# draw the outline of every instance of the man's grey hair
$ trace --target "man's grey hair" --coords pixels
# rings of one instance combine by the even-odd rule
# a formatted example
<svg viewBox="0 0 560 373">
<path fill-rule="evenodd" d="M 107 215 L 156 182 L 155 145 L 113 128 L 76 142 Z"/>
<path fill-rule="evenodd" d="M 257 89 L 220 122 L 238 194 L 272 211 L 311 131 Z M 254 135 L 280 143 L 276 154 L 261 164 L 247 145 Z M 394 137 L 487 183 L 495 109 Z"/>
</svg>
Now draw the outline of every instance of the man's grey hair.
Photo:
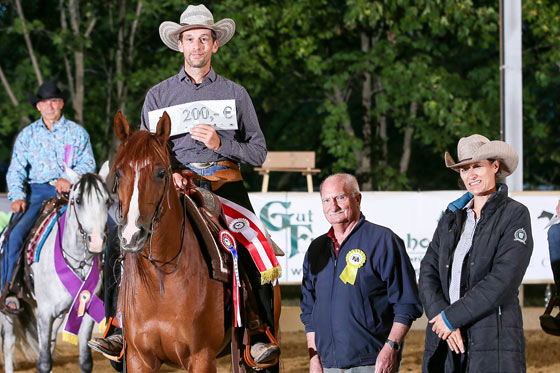
<svg viewBox="0 0 560 373">
<path fill-rule="evenodd" d="M 321 182 L 320 187 L 320 193 L 322 193 L 322 188 L 324 183 L 329 180 L 335 178 L 340 179 L 340 184 L 348 186 L 349 192 L 355 195 L 360 193 L 359 185 L 357 180 L 355 176 L 347 173 L 337 173 L 329 176 Z"/>
</svg>

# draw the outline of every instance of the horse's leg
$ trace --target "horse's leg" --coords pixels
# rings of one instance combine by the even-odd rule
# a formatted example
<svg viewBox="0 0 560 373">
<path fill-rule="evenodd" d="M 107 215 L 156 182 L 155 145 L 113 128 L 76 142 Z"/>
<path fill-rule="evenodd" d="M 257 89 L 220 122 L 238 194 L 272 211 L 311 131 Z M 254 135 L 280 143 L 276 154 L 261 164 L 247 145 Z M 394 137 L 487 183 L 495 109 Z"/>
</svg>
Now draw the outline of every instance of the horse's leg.
<svg viewBox="0 0 560 373">
<path fill-rule="evenodd" d="M 2 314 L 0 317 L 2 318 L 2 337 L 3 343 L 2 343 L 4 358 L 4 371 L 7 373 L 13 373 L 13 354 L 16 340 L 14 332 L 14 321 L 12 318 Z"/>
<path fill-rule="evenodd" d="M 51 337 L 50 348 L 51 356 L 54 352 L 55 347 L 56 343 L 56 340 L 60 327 L 64 320 L 66 315 L 62 314 L 57 317 L 54 318 L 52 322 L 51 333 Z"/>
<path fill-rule="evenodd" d="M 126 372 L 143 373 L 148 373 L 159 372 L 161 367 L 161 362 L 156 357 L 152 356 L 143 356 L 136 350 L 131 345 L 127 345 L 126 354 Z"/>
<path fill-rule="evenodd" d="M 87 343 L 91 337 L 92 331 L 94 325 L 94 321 L 87 313 L 83 319 L 78 335 L 79 343 L 79 348 L 80 352 L 79 357 L 80 368 L 82 373 L 87 373 L 92 372 L 93 366 L 93 362 L 92 357 L 91 350 L 88 346 Z"/>
<path fill-rule="evenodd" d="M 48 309 L 43 308 L 39 308 L 38 311 L 37 325 L 39 345 L 40 352 L 37 364 L 37 369 L 39 373 L 46 373 L 51 372 L 52 368 L 51 339 L 51 333 L 53 322 L 53 318 Z"/>
<path fill-rule="evenodd" d="M 216 351 L 212 352 L 208 349 L 204 349 L 190 356 L 188 359 L 190 362 L 190 367 L 185 366 L 185 362 L 182 362 L 184 368 L 188 370 L 188 372 L 199 373 L 197 372 L 212 373 L 217 373 L 216 358 Z"/>
</svg>

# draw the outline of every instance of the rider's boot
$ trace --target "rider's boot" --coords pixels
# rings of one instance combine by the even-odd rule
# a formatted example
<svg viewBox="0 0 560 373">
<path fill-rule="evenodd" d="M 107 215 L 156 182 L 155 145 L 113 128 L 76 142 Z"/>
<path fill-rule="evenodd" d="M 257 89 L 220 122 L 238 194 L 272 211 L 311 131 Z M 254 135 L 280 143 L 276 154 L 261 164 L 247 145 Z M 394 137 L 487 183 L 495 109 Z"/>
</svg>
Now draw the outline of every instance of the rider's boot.
<svg viewBox="0 0 560 373">
<path fill-rule="evenodd" d="M 113 318 L 110 318 L 106 329 L 102 337 L 93 338 L 88 342 L 88 346 L 92 349 L 101 353 L 111 360 L 116 362 L 121 361 L 124 351 L 124 340 L 122 334 L 122 330 L 115 323 Z"/>
</svg>

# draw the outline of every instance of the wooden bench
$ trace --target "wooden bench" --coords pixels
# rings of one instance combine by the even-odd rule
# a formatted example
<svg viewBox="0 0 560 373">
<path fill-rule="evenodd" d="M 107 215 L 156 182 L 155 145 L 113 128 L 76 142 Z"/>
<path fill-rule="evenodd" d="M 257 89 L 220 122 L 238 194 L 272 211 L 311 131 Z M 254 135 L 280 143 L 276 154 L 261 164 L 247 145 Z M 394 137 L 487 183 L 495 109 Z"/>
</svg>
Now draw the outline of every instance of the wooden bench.
<svg viewBox="0 0 560 373">
<path fill-rule="evenodd" d="M 307 181 L 308 192 L 313 193 L 313 186 L 312 175 L 320 172 L 320 169 L 315 169 L 315 152 L 311 151 L 273 151 L 268 153 L 265 161 L 261 167 L 255 169 L 259 174 L 263 176 L 262 192 L 267 192 L 270 172 L 300 172 L 306 177 Z"/>
</svg>

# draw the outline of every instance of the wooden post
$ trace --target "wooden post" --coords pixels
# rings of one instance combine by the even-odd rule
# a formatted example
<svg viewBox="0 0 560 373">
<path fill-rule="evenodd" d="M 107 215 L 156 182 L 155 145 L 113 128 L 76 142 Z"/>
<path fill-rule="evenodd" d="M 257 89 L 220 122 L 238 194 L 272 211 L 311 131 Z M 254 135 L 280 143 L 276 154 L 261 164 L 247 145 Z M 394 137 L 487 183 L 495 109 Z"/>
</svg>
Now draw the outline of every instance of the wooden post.
<svg viewBox="0 0 560 373">
<path fill-rule="evenodd" d="M 261 192 L 266 193 L 268 189 L 269 179 L 269 172 L 266 172 L 263 176 L 263 182 Z"/>
</svg>

